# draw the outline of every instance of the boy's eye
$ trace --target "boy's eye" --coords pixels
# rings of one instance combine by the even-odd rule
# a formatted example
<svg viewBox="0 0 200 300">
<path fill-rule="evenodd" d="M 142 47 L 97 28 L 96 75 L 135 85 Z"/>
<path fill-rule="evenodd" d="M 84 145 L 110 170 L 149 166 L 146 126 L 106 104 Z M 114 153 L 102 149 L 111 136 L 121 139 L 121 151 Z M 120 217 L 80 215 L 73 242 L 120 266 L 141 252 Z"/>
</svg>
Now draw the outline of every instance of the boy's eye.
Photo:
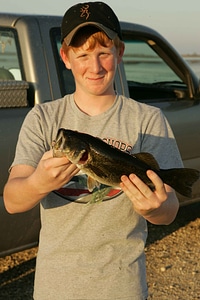
<svg viewBox="0 0 200 300">
<path fill-rule="evenodd" d="M 81 53 L 77 54 L 77 59 L 84 59 L 85 57 L 85 59 L 91 56 L 89 55 L 91 54 L 85 53 Z M 98 57 L 107 57 L 112 53 L 106 52 L 100 52 L 98 55 Z"/>
<path fill-rule="evenodd" d="M 109 55 L 109 52 L 101 52 L 100 55 Z"/>
<path fill-rule="evenodd" d="M 85 54 L 82 54 L 78 55 L 78 58 L 84 57 L 88 56 Z"/>
<path fill-rule="evenodd" d="M 101 55 L 100 56 L 106 57 L 110 56 L 111 53 L 107 52 L 103 52 L 99 54 Z"/>
</svg>

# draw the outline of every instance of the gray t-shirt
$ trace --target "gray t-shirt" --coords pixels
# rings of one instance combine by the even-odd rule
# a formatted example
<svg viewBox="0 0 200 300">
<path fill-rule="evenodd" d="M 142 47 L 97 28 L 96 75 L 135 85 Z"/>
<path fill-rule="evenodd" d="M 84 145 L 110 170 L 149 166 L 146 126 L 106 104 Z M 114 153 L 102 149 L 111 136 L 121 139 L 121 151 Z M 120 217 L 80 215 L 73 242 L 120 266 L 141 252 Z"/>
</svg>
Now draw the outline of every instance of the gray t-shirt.
<svg viewBox="0 0 200 300">
<path fill-rule="evenodd" d="M 58 191 L 50 193 L 46 198 L 41 201 L 41 219 L 42 223 L 36 269 L 34 295 L 34 300 L 81 300 L 128 299 L 141 300 L 147 298 L 147 288 L 144 250 L 147 234 L 147 225 L 145 220 L 134 211 L 131 201 L 119 190 L 109 190 L 105 197 L 106 201 L 96 204 L 84 204 L 80 201 L 94 196 L 87 191 L 86 181 L 80 179 L 82 174 L 77 176 Z M 80 111 L 74 101 L 73 95 L 68 95 L 61 99 L 35 106 L 27 116 L 21 130 L 16 150 L 16 155 L 12 165 L 24 164 L 36 167 L 44 152 L 50 149 L 52 142 L 56 137 L 59 127 L 85 132 L 98 137 L 118 148 L 129 153 L 148 152 L 153 154 L 162 169 L 182 167 L 182 163 L 178 149 L 171 130 L 168 123 L 159 109 L 135 101 L 118 95 L 112 107 L 102 114 L 95 116 L 89 116 Z"/>
</svg>

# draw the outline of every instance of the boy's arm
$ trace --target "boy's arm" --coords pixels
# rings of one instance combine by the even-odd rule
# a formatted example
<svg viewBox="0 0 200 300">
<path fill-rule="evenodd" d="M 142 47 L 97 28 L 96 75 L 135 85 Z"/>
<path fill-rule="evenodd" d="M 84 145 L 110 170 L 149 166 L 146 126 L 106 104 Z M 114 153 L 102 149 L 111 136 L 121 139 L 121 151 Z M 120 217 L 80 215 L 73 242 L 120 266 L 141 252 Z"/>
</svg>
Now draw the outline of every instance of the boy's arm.
<svg viewBox="0 0 200 300">
<path fill-rule="evenodd" d="M 47 151 L 43 156 L 38 165 L 36 169 L 30 166 L 26 165 L 17 165 L 12 168 L 9 178 L 5 186 L 4 191 L 4 201 L 6 209 L 10 213 L 17 213 L 26 211 L 32 208 L 38 204 L 44 197 L 52 191 L 58 189 L 71 179 L 74 175 L 78 173 L 79 169 L 74 165 L 70 163 L 66 157 L 56 158 L 52 158 L 52 151 Z"/>
</svg>

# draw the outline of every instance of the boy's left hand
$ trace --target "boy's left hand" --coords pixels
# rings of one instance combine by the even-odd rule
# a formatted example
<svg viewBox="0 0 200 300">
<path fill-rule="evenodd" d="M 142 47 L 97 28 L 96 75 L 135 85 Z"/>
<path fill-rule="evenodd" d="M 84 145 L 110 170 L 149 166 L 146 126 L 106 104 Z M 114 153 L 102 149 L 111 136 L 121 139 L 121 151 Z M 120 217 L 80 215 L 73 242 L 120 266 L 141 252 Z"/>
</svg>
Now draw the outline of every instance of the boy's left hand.
<svg viewBox="0 0 200 300">
<path fill-rule="evenodd" d="M 120 186 L 129 199 L 132 201 L 133 205 L 135 211 L 146 219 L 151 219 L 158 216 L 159 212 L 162 216 L 162 214 L 168 213 L 168 211 L 163 211 L 162 207 L 167 205 L 164 204 L 168 199 L 173 200 L 172 194 L 176 196 L 172 188 L 164 184 L 160 177 L 154 172 L 152 170 L 148 170 L 147 175 L 152 182 L 155 186 L 155 191 L 153 191 L 138 177 L 134 174 L 130 174 L 129 177 L 124 175 L 121 177 L 121 181 Z"/>
</svg>

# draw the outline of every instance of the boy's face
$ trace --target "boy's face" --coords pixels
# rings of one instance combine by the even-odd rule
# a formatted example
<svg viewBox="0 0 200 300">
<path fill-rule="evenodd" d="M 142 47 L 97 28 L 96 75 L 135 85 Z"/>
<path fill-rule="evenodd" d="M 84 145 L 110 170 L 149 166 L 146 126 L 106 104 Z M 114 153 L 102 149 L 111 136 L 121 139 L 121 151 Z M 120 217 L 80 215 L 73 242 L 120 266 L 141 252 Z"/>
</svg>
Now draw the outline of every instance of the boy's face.
<svg viewBox="0 0 200 300">
<path fill-rule="evenodd" d="M 61 55 L 64 62 L 67 68 L 72 70 L 75 79 L 76 85 L 76 90 L 81 90 L 87 93 L 95 95 L 103 95 L 108 93 L 113 92 L 113 83 L 117 65 L 121 60 L 123 53 L 123 48 L 120 52 L 116 48 L 112 43 L 106 47 L 97 44 L 93 50 L 89 50 L 87 40 L 82 46 L 78 48 L 77 47 L 75 52 L 72 48 L 68 50 L 67 56 L 61 49 Z"/>
</svg>

